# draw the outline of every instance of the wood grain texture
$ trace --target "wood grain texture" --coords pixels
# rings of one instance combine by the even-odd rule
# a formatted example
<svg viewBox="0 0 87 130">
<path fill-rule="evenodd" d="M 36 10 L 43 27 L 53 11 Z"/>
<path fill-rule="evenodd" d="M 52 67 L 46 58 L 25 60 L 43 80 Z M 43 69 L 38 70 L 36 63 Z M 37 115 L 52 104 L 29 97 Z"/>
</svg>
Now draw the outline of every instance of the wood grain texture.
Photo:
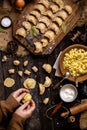
<svg viewBox="0 0 87 130">
<path fill-rule="evenodd" d="M 71 129 L 71 130 L 75 129 L 80 130 L 79 125 L 79 118 L 80 117 L 76 116 L 76 122 L 73 124 L 68 124 L 66 123 L 62 120 L 60 120 L 60 123 L 58 119 L 59 119 L 58 115 L 51 120 L 50 120 L 46 117 L 46 113 L 47 109 L 56 104 L 60 101 L 59 95 L 58 94 L 58 90 L 53 91 L 53 87 L 61 78 L 56 77 L 55 74 L 55 70 L 51 70 L 53 71 L 49 74 L 48 74 L 42 69 L 42 65 L 45 63 L 48 63 L 52 65 L 53 66 L 58 55 L 59 55 L 60 51 L 62 51 L 67 47 L 73 44 L 77 44 L 77 40 L 76 43 L 73 43 L 70 39 L 74 32 L 78 30 L 78 28 L 75 30 L 74 30 L 68 34 L 54 50 L 50 55 L 41 56 L 37 56 L 30 53 L 29 55 L 23 57 L 19 57 L 15 55 L 9 55 L 4 52 L 0 52 L 0 100 L 5 99 L 9 96 L 10 93 L 22 87 L 23 87 L 23 83 L 26 78 L 30 76 L 23 75 L 21 78 L 17 73 L 17 71 L 20 70 L 25 71 L 23 70 L 27 69 L 31 71 L 31 73 L 30 77 L 32 77 L 37 80 L 37 83 L 36 88 L 30 91 L 34 100 L 35 100 L 36 104 L 36 109 L 31 118 L 32 119 L 27 120 L 25 124 L 25 129 L 23 130 L 65 130 L 65 127 L 67 130 Z M 39 93 L 38 82 L 43 83 L 44 81 L 45 76 L 47 76 L 48 75 L 52 80 L 52 84 L 50 88 L 47 88 L 43 96 L 39 95 Z M 16 83 L 12 88 L 6 88 L 3 84 L 3 82 L 6 77 L 11 77 L 15 79 Z M 81 100 L 81 98 L 84 98 L 82 91 L 84 86 L 87 87 L 87 85 L 86 81 L 79 85 L 78 91 L 79 90 L 78 100 Z M 14 60 L 17 59 L 22 63 L 17 67 L 16 68 L 13 64 L 13 60 Z M 42 102 L 45 97 L 49 97 L 50 99 L 49 103 L 46 105 L 45 106 Z M 11 75 L 8 74 L 8 69 L 10 69 L 13 68 L 15 69 L 15 74 Z M 39 71 L 36 73 L 32 71 L 31 67 L 34 66 L 34 65 L 38 67 Z M 1 60 L 4 54 L 8 58 L 6 62 L 2 63 Z M 78 102 L 76 101 L 77 102 L 66 104 L 62 104 L 66 107 L 70 107 Z M 23 63 L 25 60 L 29 60 L 29 63 L 27 67 L 25 67 L 24 68 Z M 67 80 L 66 80 L 61 84 L 71 83 L 73 83 Z M 86 41 L 81 44 L 87 45 Z M 84 27 L 80 29 L 84 31 Z M 79 44 L 81 40 L 79 40 L 78 43 Z M 87 96 L 86 97 L 87 99 Z"/>
<path fill-rule="evenodd" d="M 34 47 L 29 46 L 31 45 L 26 41 L 26 38 L 20 37 L 22 36 L 16 35 L 17 28 L 18 29 L 22 27 L 22 22 L 25 21 L 26 15 L 28 14 L 33 10 L 34 6 L 35 5 L 39 2 L 37 1 L 39 0 L 32 2 L 27 5 L 25 9 L 21 14 L 19 18 L 16 20 L 15 21 L 13 27 L 13 36 L 17 41 L 18 39 L 19 43 L 29 50 L 31 52 L 36 55 L 44 55 L 51 54 L 52 52 L 64 37 L 65 36 L 66 36 L 69 31 L 73 29 L 72 28 L 76 25 L 75 24 L 79 18 L 80 16 L 80 12 L 78 4 L 74 4 L 72 1 L 72 0 L 67 1 L 63 0 L 64 4 L 67 5 L 69 4 L 72 8 L 72 10 L 73 10 L 71 15 L 69 15 L 65 21 L 64 20 L 65 25 L 67 28 L 64 34 L 63 30 L 62 30 L 60 26 L 60 31 L 55 37 L 53 41 L 52 39 L 52 43 L 51 41 L 46 47 L 44 47 L 42 52 L 36 53 L 35 53 L 34 49 L 35 51 Z M 32 41 L 35 41 L 34 37 Z M 42 33 L 41 36 L 42 37 L 43 37 Z M 43 17 L 43 16 L 44 15 L 40 16 Z M 49 28 L 46 29 L 49 30 Z M 51 0 L 50 3 L 51 5 Z M 55 13 L 54 16 L 55 18 Z M 36 40 L 39 41 L 41 40 Z M 39 21 L 38 22 L 39 24 Z"/>
</svg>

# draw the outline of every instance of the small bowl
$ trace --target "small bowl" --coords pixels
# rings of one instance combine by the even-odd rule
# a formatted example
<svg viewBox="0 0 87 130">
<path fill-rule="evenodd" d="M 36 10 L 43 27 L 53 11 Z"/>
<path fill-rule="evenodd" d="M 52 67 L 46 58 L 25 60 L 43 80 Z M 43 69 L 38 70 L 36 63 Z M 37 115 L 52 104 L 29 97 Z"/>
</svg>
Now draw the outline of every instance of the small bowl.
<svg viewBox="0 0 87 130">
<path fill-rule="evenodd" d="M 62 101 L 67 102 L 73 102 L 77 97 L 78 93 L 77 89 L 74 85 L 70 84 L 67 84 L 63 86 L 60 88 L 59 94 Z"/>
<path fill-rule="evenodd" d="M 2 17 L 2 18 L 0 22 L 1 26 L 4 28 L 8 28 L 12 25 L 12 21 L 10 17 L 9 16 L 6 16 Z"/>
</svg>

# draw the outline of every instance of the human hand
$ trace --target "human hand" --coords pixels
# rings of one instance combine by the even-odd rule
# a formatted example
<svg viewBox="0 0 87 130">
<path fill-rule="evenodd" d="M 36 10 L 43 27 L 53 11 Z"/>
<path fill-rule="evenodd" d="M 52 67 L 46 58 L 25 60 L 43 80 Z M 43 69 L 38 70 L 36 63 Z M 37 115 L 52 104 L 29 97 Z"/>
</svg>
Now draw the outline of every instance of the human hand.
<svg viewBox="0 0 87 130">
<path fill-rule="evenodd" d="M 15 112 L 15 113 L 26 120 L 27 118 L 31 117 L 32 114 L 35 109 L 35 103 L 31 98 L 31 100 L 25 103 L 18 108 Z"/>
<path fill-rule="evenodd" d="M 28 92 L 30 91 L 24 88 L 21 88 L 17 90 L 11 94 L 15 99 L 16 101 L 20 103 L 20 102 L 23 98 L 27 92 Z"/>
</svg>

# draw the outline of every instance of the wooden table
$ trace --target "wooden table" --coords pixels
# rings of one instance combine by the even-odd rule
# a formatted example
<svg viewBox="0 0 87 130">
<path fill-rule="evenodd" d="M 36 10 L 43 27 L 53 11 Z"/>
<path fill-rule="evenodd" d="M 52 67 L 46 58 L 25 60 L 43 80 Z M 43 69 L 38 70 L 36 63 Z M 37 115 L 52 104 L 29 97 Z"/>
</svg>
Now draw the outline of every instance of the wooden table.
<svg viewBox="0 0 87 130">
<path fill-rule="evenodd" d="M 75 29 L 66 36 L 60 43 L 53 52 L 52 54 L 45 56 L 36 56 L 30 53 L 30 54 L 24 57 L 18 57 L 14 55 L 13 56 L 11 55 L 5 54 L 5 52 L 0 52 L 0 89 L 0 99 L 6 99 L 10 93 L 19 88 L 23 87 L 23 81 L 29 76 L 23 75 L 23 77 L 19 77 L 17 74 L 17 71 L 20 70 L 24 71 L 26 69 L 23 67 L 23 63 L 26 59 L 27 60 L 29 61 L 29 65 L 25 68 L 28 69 L 32 72 L 30 76 L 36 79 L 37 83 L 36 88 L 32 90 L 31 91 L 32 96 L 36 103 L 36 109 L 33 115 L 30 119 L 26 121 L 25 130 L 47 130 L 47 129 L 51 130 L 55 130 L 60 129 L 58 130 L 65 129 L 65 126 L 60 128 L 58 124 L 57 118 L 54 118 L 54 120 L 51 120 L 46 117 L 46 110 L 50 107 L 54 105 L 60 101 L 60 99 L 58 95 L 58 90 L 55 90 L 55 91 L 52 89 L 54 85 L 58 81 L 62 78 L 55 77 L 55 70 L 53 69 L 51 73 L 52 74 L 48 74 L 43 70 L 41 66 L 45 63 L 48 63 L 52 65 L 52 67 L 57 57 L 60 52 L 61 51 L 68 46 L 76 43 L 80 41 L 78 40 L 73 43 L 69 38 L 73 36 L 73 32 L 77 32 L 77 30 L 80 30 L 84 28 L 84 27 L 80 29 L 79 28 Z M 50 88 L 47 88 L 45 94 L 42 96 L 39 95 L 38 82 L 44 83 L 44 77 L 47 75 L 52 79 L 52 84 Z M 7 77 L 9 76 L 15 79 L 16 83 L 13 88 L 8 88 L 4 87 L 3 82 L 6 77 Z M 70 129 L 77 128 L 75 129 L 79 130 L 79 127 L 78 122 L 79 118 L 76 117 L 77 121 L 73 124 L 66 125 L 68 130 L 70 126 L 71 127 Z M 18 59 L 21 63 L 18 67 L 14 67 L 13 62 L 14 59 Z M 46 105 L 45 106 L 42 102 L 45 97 L 49 97 L 50 99 L 49 103 Z M 34 73 L 31 69 L 31 68 L 33 65 L 37 66 L 39 70 L 37 73 Z M 79 84 L 78 92 L 79 90 L 79 92 L 83 89 L 81 88 L 87 85 L 86 81 L 81 84 Z M 15 74 L 11 75 L 8 74 L 8 69 L 10 69 L 11 68 L 15 68 Z M 1 60 L 3 55 L 6 55 L 8 59 L 7 60 L 5 63 L 2 63 Z M 80 93 L 80 96 L 79 94 L 78 98 L 80 101 L 83 96 L 82 93 Z M 63 83 L 63 84 L 68 83 L 70 83 L 75 84 L 67 80 L 66 79 Z M 71 104 L 67 104 L 68 107 L 69 106 L 73 104 Z M 84 45 L 87 45 L 87 43 L 84 42 Z M 63 124 L 62 121 L 61 124 Z M 77 103 L 78 99 L 76 102 Z M 65 105 L 66 107 L 66 104 L 64 104 Z"/>
<path fill-rule="evenodd" d="M 83 30 L 84 30 L 84 26 L 81 28 L 76 28 L 67 35 L 60 43 L 50 55 L 42 56 L 36 56 L 30 53 L 29 55 L 22 57 L 18 57 L 15 55 L 9 55 L 4 52 L 1 51 L 0 54 L 0 93 L 0 100 L 5 99 L 9 96 L 10 93 L 22 87 L 23 87 L 23 81 L 30 76 L 23 75 L 22 77 L 18 76 L 17 71 L 20 70 L 25 71 L 23 70 L 28 69 L 32 72 L 31 73 L 30 77 L 33 77 L 37 82 L 36 88 L 30 91 L 36 103 L 36 107 L 35 111 L 30 119 L 27 120 L 25 126 L 25 130 L 62 130 L 66 128 L 67 130 L 70 129 L 75 129 L 80 130 L 79 125 L 79 114 L 75 116 L 76 120 L 77 121 L 72 124 L 67 124 L 65 120 L 60 122 L 57 116 L 52 120 L 48 119 L 46 115 L 46 110 L 61 101 L 60 100 L 58 93 L 59 92 L 57 88 L 57 90 L 53 90 L 53 87 L 61 78 L 56 77 L 55 74 L 55 70 L 53 69 L 51 73 L 52 74 L 48 74 L 42 69 L 42 65 L 45 63 L 48 63 L 52 65 L 53 66 L 57 57 L 62 50 L 71 45 L 74 44 L 78 43 L 79 44 L 83 44 L 87 46 L 87 43 L 79 37 L 74 41 L 76 42 L 72 42 L 70 39 L 77 31 L 78 30 L 84 33 Z M 43 83 L 44 81 L 45 76 L 47 76 L 47 75 L 52 79 L 52 83 L 51 87 L 47 88 L 44 95 L 40 96 L 39 93 L 38 83 Z M 85 97 L 82 92 L 83 89 L 82 88 L 87 86 L 87 84 L 85 80 L 84 82 L 79 84 L 79 86 L 78 90 L 79 94 L 77 99 L 74 103 L 68 104 L 63 103 L 64 106 L 70 107 L 72 104 L 77 103 L 83 98 L 85 98 Z M 9 76 L 15 79 L 16 83 L 15 83 L 14 87 L 10 88 L 6 88 L 3 84 L 4 79 Z M 18 59 L 21 63 L 18 67 L 14 67 L 13 62 L 14 59 Z M 49 103 L 46 105 L 43 104 L 43 100 L 45 97 L 49 97 L 50 99 Z M 9 75 L 7 70 L 12 68 L 16 69 L 15 70 L 15 74 Z M 34 65 L 38 67 L 39 71 L 36 73 L 31 70 L 31 67 L 34 66 Z M 1 60 L 4 54 L 8 58 L 6 62 L 2 63 Z M 23 67 L 23 63 L 26 59 L 27 60 L 29 61 L 29 65 L 27 67 Z M 66 80 L 61 84 L 70 83 L 74 84 L 74 83 L 67 80 Z"/>
</svg>

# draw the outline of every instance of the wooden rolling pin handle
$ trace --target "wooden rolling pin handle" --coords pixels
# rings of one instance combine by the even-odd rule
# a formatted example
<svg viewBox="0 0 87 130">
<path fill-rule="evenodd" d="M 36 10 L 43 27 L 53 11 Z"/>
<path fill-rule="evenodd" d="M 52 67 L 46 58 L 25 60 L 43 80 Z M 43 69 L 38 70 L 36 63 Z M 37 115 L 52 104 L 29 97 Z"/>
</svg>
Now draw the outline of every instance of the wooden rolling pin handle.
<svg viewBox="0 0 87 130">
<path fill-rule="evenodd" d="M 51 116 L 51 117 L 55 115 L 58 110 L 59 110 L 63 103 L 64 102 L 59 102 L 61 103 L 58 103 L 52 112 L 50 116 Z"/>
<path fill-rule="evenodd" d="M 60 113 L 62 114 L 59 116 L 64 117 L 65 117 L 69 115 L 69 112 L 71 115 L 75 115 L 83 111 L 87 110 L 87 101 L 85 102 L 84 102 L 78 105 L 74 106 L 70 108 L 70 112 L 69 111 L 67 112 Z"/>
<path fill-rule="evenodd" d="M 70 112 L 69 111 L 61 113 L 61 115 L 59 116 L 64 117 L 68 117 L 68 116 Z"/>
</svg>

